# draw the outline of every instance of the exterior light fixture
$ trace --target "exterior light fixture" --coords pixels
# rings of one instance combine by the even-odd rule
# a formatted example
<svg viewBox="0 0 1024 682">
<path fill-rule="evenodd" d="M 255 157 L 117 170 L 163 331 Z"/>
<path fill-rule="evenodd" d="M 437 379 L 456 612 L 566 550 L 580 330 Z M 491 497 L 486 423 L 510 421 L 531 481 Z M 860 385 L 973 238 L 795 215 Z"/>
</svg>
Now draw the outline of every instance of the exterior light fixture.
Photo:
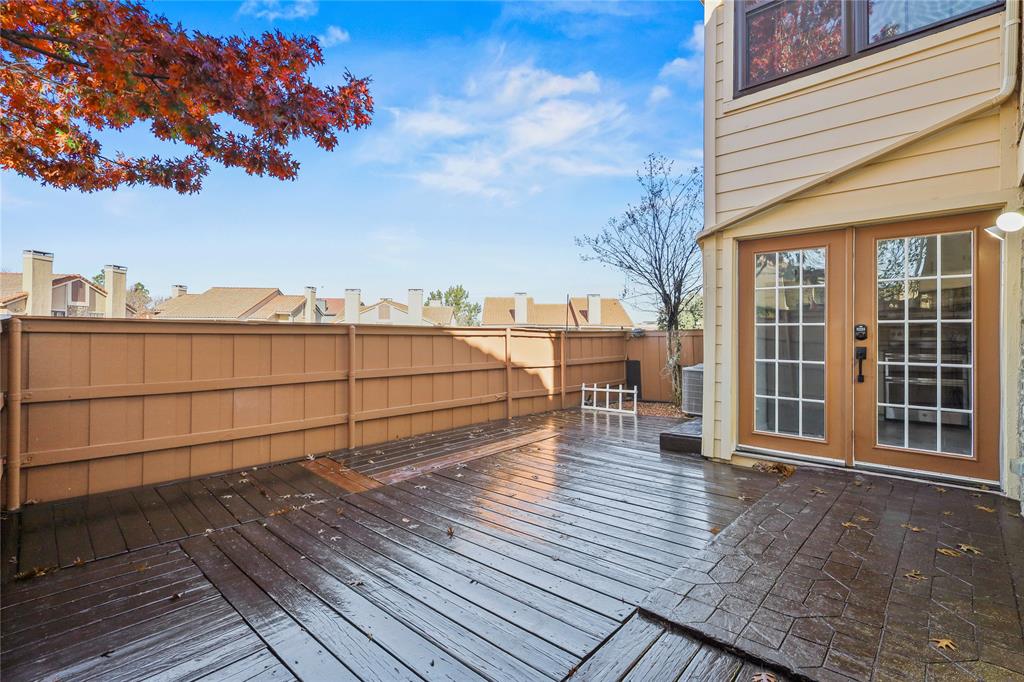
<svg viewBox="0 0 1024 682">
<path fill-rule="evenodd" d="M 991 226 L 984 229 L 990 235 L 1000 240 L 1001 241 L 1005 240 L 1006 232 L 1001 229 L 997 226 Z"/>
<path fill-rule="evenodd" d="M 1001 214 L 996 220 L 996 227 L 1005 233 L 1015 232 L 1024 229 L 1024 215 L 1019 211 L 1008 211 Z"/>
</svg>

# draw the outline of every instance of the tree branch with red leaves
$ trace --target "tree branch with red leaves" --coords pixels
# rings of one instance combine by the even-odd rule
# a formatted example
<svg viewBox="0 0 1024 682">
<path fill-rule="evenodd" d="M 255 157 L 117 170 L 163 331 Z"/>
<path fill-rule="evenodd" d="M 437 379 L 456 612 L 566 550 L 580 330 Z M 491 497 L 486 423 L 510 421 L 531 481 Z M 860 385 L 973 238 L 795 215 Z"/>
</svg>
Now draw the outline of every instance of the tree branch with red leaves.
<svg viewBox="0 0 1024 682">
<path fill-rule="evenodd" d="M 0 12 L 0 166 L 57 188 L 93 191 L 128 185 L 153 185 L 189 194 L 200 190 L 211 160 L 249 173 L 294 180 L 300 167 L 286 147 L 291 141 L 306 137 L 328 152 L 338 144 L 338 134 L 369 126 L 374 108 L 368 78 L 357 78 L 346 71 L 342 85 L 317 88 L 309 79 L 308 71 L 324 62 L 316 38 L 268 32 L 259 37 L 215 37 L 186 29 L 150 12 L 140 3 L 114 0 L 2 0 Z M 183 145 L 188 149 L 182 158 L 140 157 L 117 152 L 105 153 L 97 135 L 108 130 L 120 131 L 144 122 L 157 139 Z M 245 130 L 224 130 L 225 116 Z"/>
</svg>

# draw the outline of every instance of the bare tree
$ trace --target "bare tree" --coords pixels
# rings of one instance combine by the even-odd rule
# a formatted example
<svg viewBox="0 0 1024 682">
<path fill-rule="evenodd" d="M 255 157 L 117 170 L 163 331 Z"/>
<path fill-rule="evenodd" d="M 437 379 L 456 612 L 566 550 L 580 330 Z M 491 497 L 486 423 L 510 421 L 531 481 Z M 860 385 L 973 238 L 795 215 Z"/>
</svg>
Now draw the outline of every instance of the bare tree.
<svg viewBox="0 0 1024 682">
<path fill-rule="evenodd" d="M 623 271 L 631 285 L 654 299 L 668 335 L 668 353 L 666 372 L 671 376 L 674 394 L 678 400 L 681 391 L 680 344 L 680 317 L 700 300 L 702 282 L 702 256 L 695 237 L 703 227 L 703 179 L 701 170 L 695 167 L 687 173 L 675 174 L 671 160 L 662 155 L 650 154 L 636 175 L 642 194 L 637 204 L 629 204 L 622 215 L 611 219 L 599 234 L 577 237 L 576 244 L 587 251 L 581 257 L 587 261 L 596 261 Z"/>
</svg>

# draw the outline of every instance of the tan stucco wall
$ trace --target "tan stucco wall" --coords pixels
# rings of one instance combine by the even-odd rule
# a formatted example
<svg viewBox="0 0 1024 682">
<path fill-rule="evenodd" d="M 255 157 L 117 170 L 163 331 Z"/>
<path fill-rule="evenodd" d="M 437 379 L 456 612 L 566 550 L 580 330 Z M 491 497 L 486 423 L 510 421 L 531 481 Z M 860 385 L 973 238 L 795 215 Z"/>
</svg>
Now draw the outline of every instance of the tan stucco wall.
<svg viewBox="0 0 1024 682">
<path fill-rule="evenodd" d="M 1002 12 L 738 99 L 732 100 L 732 1 L 714 7 L 710 1 L 706 30 L 706 79 L 715 78 L 715 87 L 706 89 L 705 166 L 706 227 L 712 227 L 938 123 L 991 97 L 1001 87 Z M 1018 145 L 1020 100 L 1016 95 L 1003 104 L 935 132 L 702 240 L 705 270 L 705 339 L 704 454 L 716 458 L 730 459 L 736 444 L 737 358 L 735 268 L 738 240 L 759 236 L 871 224 L 988 209 L 1019 208 L 1023 156 Z M 1021 352 L 1021 233 L 1004 242 L 1003 293 L 1003 330 L 1004 404 L 1003 463 L 1021 456 L 1018 429 Z"/>
</svg>

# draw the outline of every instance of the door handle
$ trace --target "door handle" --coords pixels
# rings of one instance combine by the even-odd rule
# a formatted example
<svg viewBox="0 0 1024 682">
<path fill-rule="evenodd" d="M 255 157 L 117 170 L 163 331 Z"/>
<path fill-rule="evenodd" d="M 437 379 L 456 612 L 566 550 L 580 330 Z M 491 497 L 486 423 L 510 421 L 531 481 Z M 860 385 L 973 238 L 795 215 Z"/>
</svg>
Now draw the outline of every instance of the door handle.
<svg viewBox="0 0 1024 682">
<path fill-rule="evenodd" d="M 857 383 L 864 383 L 863 364 L 867 356 L 867 347 L 863 346 L 855 347 L 855 358 L 858 362 L 857 378 L 856 379 Z"/>
</svg>

